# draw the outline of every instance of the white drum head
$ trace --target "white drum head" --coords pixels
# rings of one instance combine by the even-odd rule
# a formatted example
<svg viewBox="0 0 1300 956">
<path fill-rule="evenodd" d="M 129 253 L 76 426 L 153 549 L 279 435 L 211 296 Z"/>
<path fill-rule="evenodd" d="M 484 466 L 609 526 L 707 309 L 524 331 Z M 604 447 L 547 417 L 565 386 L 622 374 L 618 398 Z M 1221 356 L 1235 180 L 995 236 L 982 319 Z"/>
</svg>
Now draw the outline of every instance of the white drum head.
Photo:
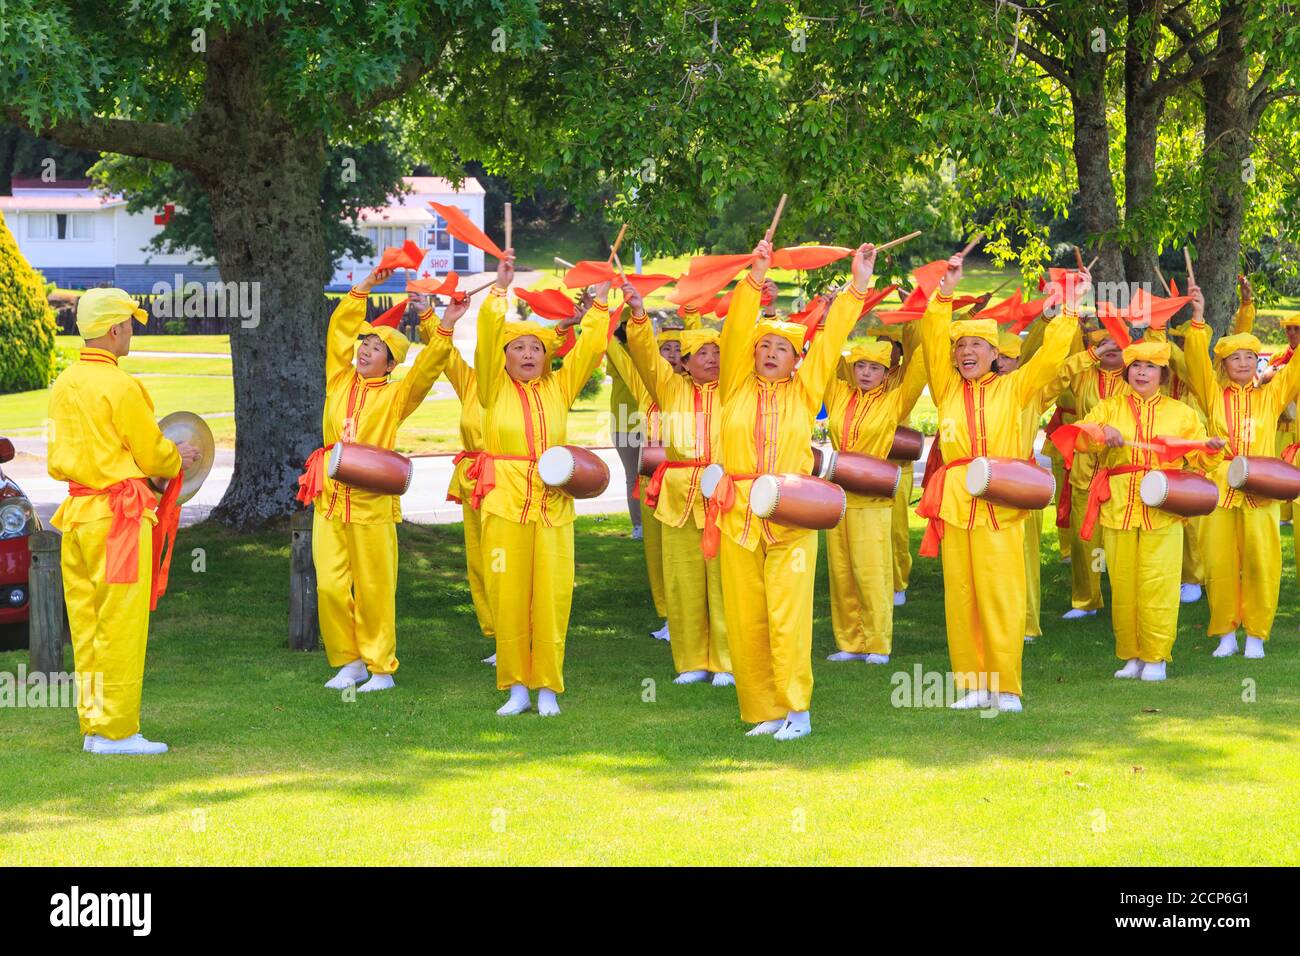
<svg viewBox="0 0 1300 956">
<path fill-rule="evenodd" d="M 991 478 L 991 463 L 988 457 L 977 457 L 968 464 L 965 479 L 967 493 L 975 497 L 982 497 L 988 489 Z"/>
<path fill-rule="evenodd" d="M 336 476 L 344 446 L 344 442 L 336 442 L 330 454 L 327 469 L 328 476 L 332 479 Z"/>
<path fill-rule="evenodd" d="M 774 512 L 780 497 L 780 483 L 777 476 L 768 474 L 755 479 L 751 487 L 749 503 L 754 514 L 763 519 L 769 518 Z"/>
<path fill-rule="evenodd" d="M 1169 487 L 1168 477 L 1162 472 L 1153 470 L 1147 473 L 1141 482 L 1139 491 L 1141 499 L 1146 506 L 1159 508 L 1164 504 L 1168 495 Z"/>
<path fill-rule="evenodd" d="M 717 463 L 711 463 L 703 469 L 700 478 L 700 489 L 705 498 L 711 498 L 725 472 L 721 465 Z"/>
<path fill-rule="evenodd" d="M 1237 489 L 1243 488 L 1249 477 L 1249 466 L 1247 457 L 1241 456 L 1232 459 L 1229 466 L 1227 480 L 1230 487 Z"/>
<path fill-rule="evenodd" d="M 575 463 L 573 454 L 565 446 L 555 446 L 546 450 L 538 459 L 538 473 L 544 483 L 550 487 L 562 487 L 568 482 L 574 473 Z"/>
</svg>

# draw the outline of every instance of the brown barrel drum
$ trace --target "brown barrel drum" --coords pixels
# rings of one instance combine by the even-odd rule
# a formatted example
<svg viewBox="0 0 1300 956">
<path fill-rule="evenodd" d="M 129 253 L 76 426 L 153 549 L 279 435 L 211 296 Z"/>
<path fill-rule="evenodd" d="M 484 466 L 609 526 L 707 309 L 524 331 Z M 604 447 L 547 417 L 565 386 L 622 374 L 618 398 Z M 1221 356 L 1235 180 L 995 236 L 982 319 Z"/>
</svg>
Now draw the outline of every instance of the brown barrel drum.
<svg viewBox="0 0 1300 956">
<path fill-rule="evenodd" d="M 1284 501 L 1291 501 L 1300 495 L 1300 469 L 1278 458 L 1259 456 L 1237 456 L 1230 462 L 1227 479 L 1229 486 L 1255 497 Z"/>
<path fill-rule="evenodd" d="M 846 452 L 836 452 L 825 475 L 821 476 L 854 493 L 871 497 L 892 498 L 897 489 L 901 474 L 901 467 L 896 463 L 865 454 Z"/>
<path fill-rule="evenodd" d="M 758 517 L 784 526 L 812 530 L 822 530 L 835 527 L 843 517 L 847 503 L 844 489 L 838 485 L 815 477 L 792 474 L 765 474 L 754 480 L 749 497 L 750 508 Z"/>
<path fill-rule="evenodd" d="M 1022 510 L 1038 510 L 1049 506 L 1055 491 L 1055 480 L 1052 473 L 1027 460 L 1014 458 L 985 456 L 976 458 L 966 467 L 966 489 L 971 495 L 1001 506 Z"/>
<path fill-rule="evenodd" d="M 642 444 L 638 450 L 638 474 L 645 477 L 652 477 L 658 467 L 667 460 L 667 450 L 665 446 L 657 444 Z"/>
<path fill-rule="evenodd" d="M 900 426 L 896 428 L 891 449 L 886 457 L 891 460 L 902 461 L 919 461 L 924 449 L 924 437 L 920 431 L 904 426 Z"/>
<path fill-rule="evenodd" d="M 378 494 L 401 495 L 408 490 L 413 474 L 413 468 L 410 459 L 392 450 L 360 443 L 337 442 L 332 449 L 327 468 L 327 474 L 333 480 L 366 491 Z"/>
<path fill-rule="evenodd" d="M 1192 517 L 1211 514 L 1218 505 L 1219 491 L 1215 484 L 1202 476 L 1189 471 L 1164 471 L 1156 470 L 1147 473 L 1140 484 L 1139 493 L 1145 505 L 1183 517 Z"/>
<path fill-rule="evenodd" d="M 563 492 L 575 498 L 585 499 L 597 497 L 607 489 L 610 477 L 608 466 L 596 454 L 581 446 L 559 445 L 547 449 L 538 459 L 538 474 L 547 486 Z"/>
</svg>

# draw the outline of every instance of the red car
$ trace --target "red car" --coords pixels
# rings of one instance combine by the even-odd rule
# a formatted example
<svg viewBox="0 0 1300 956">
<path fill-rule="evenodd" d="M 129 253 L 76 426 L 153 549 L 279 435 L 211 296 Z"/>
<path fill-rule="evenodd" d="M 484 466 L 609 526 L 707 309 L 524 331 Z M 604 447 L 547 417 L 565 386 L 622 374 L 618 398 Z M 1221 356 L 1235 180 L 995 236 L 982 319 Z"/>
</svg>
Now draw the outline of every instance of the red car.
<svg viewBox="0 0 1300 956">
<path fill-rule="evenodd" d="M 30 564 L 29 535 L 41 529 L 40 521 L 31 503 L 16 483 L 0 471 L 0 625 L 19 624 L 28 622 L 29 608 L 28 580 Z M 0 464 L 13 460 L 15 453 L 12 442 L 6 438 L 0 438 Z"/>
</svg>

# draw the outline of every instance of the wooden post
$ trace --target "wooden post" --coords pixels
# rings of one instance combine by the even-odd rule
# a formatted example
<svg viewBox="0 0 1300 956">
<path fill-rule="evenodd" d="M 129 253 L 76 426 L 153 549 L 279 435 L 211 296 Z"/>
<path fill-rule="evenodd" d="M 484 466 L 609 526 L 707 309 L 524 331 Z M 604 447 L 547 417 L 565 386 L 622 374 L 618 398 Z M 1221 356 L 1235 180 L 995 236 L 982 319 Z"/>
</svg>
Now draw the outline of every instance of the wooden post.
<svg viewBox="0 0 1300 956">
<path fill-rule="evenodd" d="M 291 517 L 291 565 L 289 619 L 289 647 L 295 650 L 316 651 L 320 644 L 316 578 L 312 553 L 312 531 L 314 507 L 294 513 Z"/>
<path fill-rule="evenodd" d="M 30 673 L 60 674 L 64 672 L 63 642 L 66 630 L 66 619 L 61 568 L 61 534 L 51 530 L 35 532 L 29 539 L 31 561 L 29 575 L 29 625 Z"/>
</svg>

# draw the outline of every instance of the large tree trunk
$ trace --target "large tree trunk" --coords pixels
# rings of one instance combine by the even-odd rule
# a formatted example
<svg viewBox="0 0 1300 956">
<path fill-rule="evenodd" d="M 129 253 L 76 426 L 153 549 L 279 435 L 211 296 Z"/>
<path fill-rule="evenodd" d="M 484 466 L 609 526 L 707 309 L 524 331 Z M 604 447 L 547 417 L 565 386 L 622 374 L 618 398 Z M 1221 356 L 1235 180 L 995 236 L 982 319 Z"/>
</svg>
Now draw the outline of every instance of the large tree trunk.
<svg viewBox="0 0 1300 956">
<path fill-rule="evenodd" d="M 1154 47 L 1159 33 L 1159 24 L 1156 18 L 1160 0 L 1128 0 L 1128 40 L 1125 46 L 1125 151 L 1124 156 L 1125 222 L 1130 232 L 1135 228 L 1142 234 L 1142 225 L 1154 215 L 1155 161 L 1159 120 L 1162 100 L 1150 93 Z M 1127 243 L 1123 252 L 1125 277 L 1130 284 L 1145 284 L 1158 293 L 1163 290 L 1156 277 L 1157 258 L 1152 243 L 1144 240 L 1135 244 Z"/>
<path fill-rule="evenodd" d="M 319 444 L 324 385 L 324 333 L 328 312 L 323 293 L 329 266 L 320 217 L 320 195 L 326 160 L 326 141 L 319 132 L 297 130 L 273 110 L 263 85 L 265 45 L 258 37 L 241 35 L 211 43 L 204 105 L 193 126 L 205 163 L 196 173 L 210 200 L 218 264 L 223 281 L 256 291 L 259 311 L 255 319 L 230 321 L 236 428 L 234 478 L 212 517 L 235 528 L 250 528 L 295 510 L 295 480 L 307 456 Z"/>
<path fill-rule="evenodd" d="M 1076 74 L 1071 93 L 1073 107 L 1074 149 L 1082 225 L 1092 240 L 1089 252 L 1100 257 L 1092 272 L 1094 283 L 1120 284 L 1124 279 L 1123 261 L 1114 237 L 1119 224 L 1117 202 L 1109 161 L 1109 137 L 1106 118 L 1106 97 L 1104 81 L 1104 57 L 1090 53 L 1075 63 Z"/>
<path fill-rule="evenodd" d="M 1237 303 L 1236 284 L 1240 262 L 1240 245 L 1246 188 L 1244 164 L 1250 155 L 1251 126 L 1248 66 L 1238 17 L 1229 17 L 1219 31 L 1218 44 L 1222 64 L 1201 80 L 1205 108 L 1204 145 L 1202 164 L 1203 218 L 1197 234 L 1194 265 L 1197 281 L 1206 296 L 1206 318 L 1220 334 L 1231 326 Z"/>
</svg>

